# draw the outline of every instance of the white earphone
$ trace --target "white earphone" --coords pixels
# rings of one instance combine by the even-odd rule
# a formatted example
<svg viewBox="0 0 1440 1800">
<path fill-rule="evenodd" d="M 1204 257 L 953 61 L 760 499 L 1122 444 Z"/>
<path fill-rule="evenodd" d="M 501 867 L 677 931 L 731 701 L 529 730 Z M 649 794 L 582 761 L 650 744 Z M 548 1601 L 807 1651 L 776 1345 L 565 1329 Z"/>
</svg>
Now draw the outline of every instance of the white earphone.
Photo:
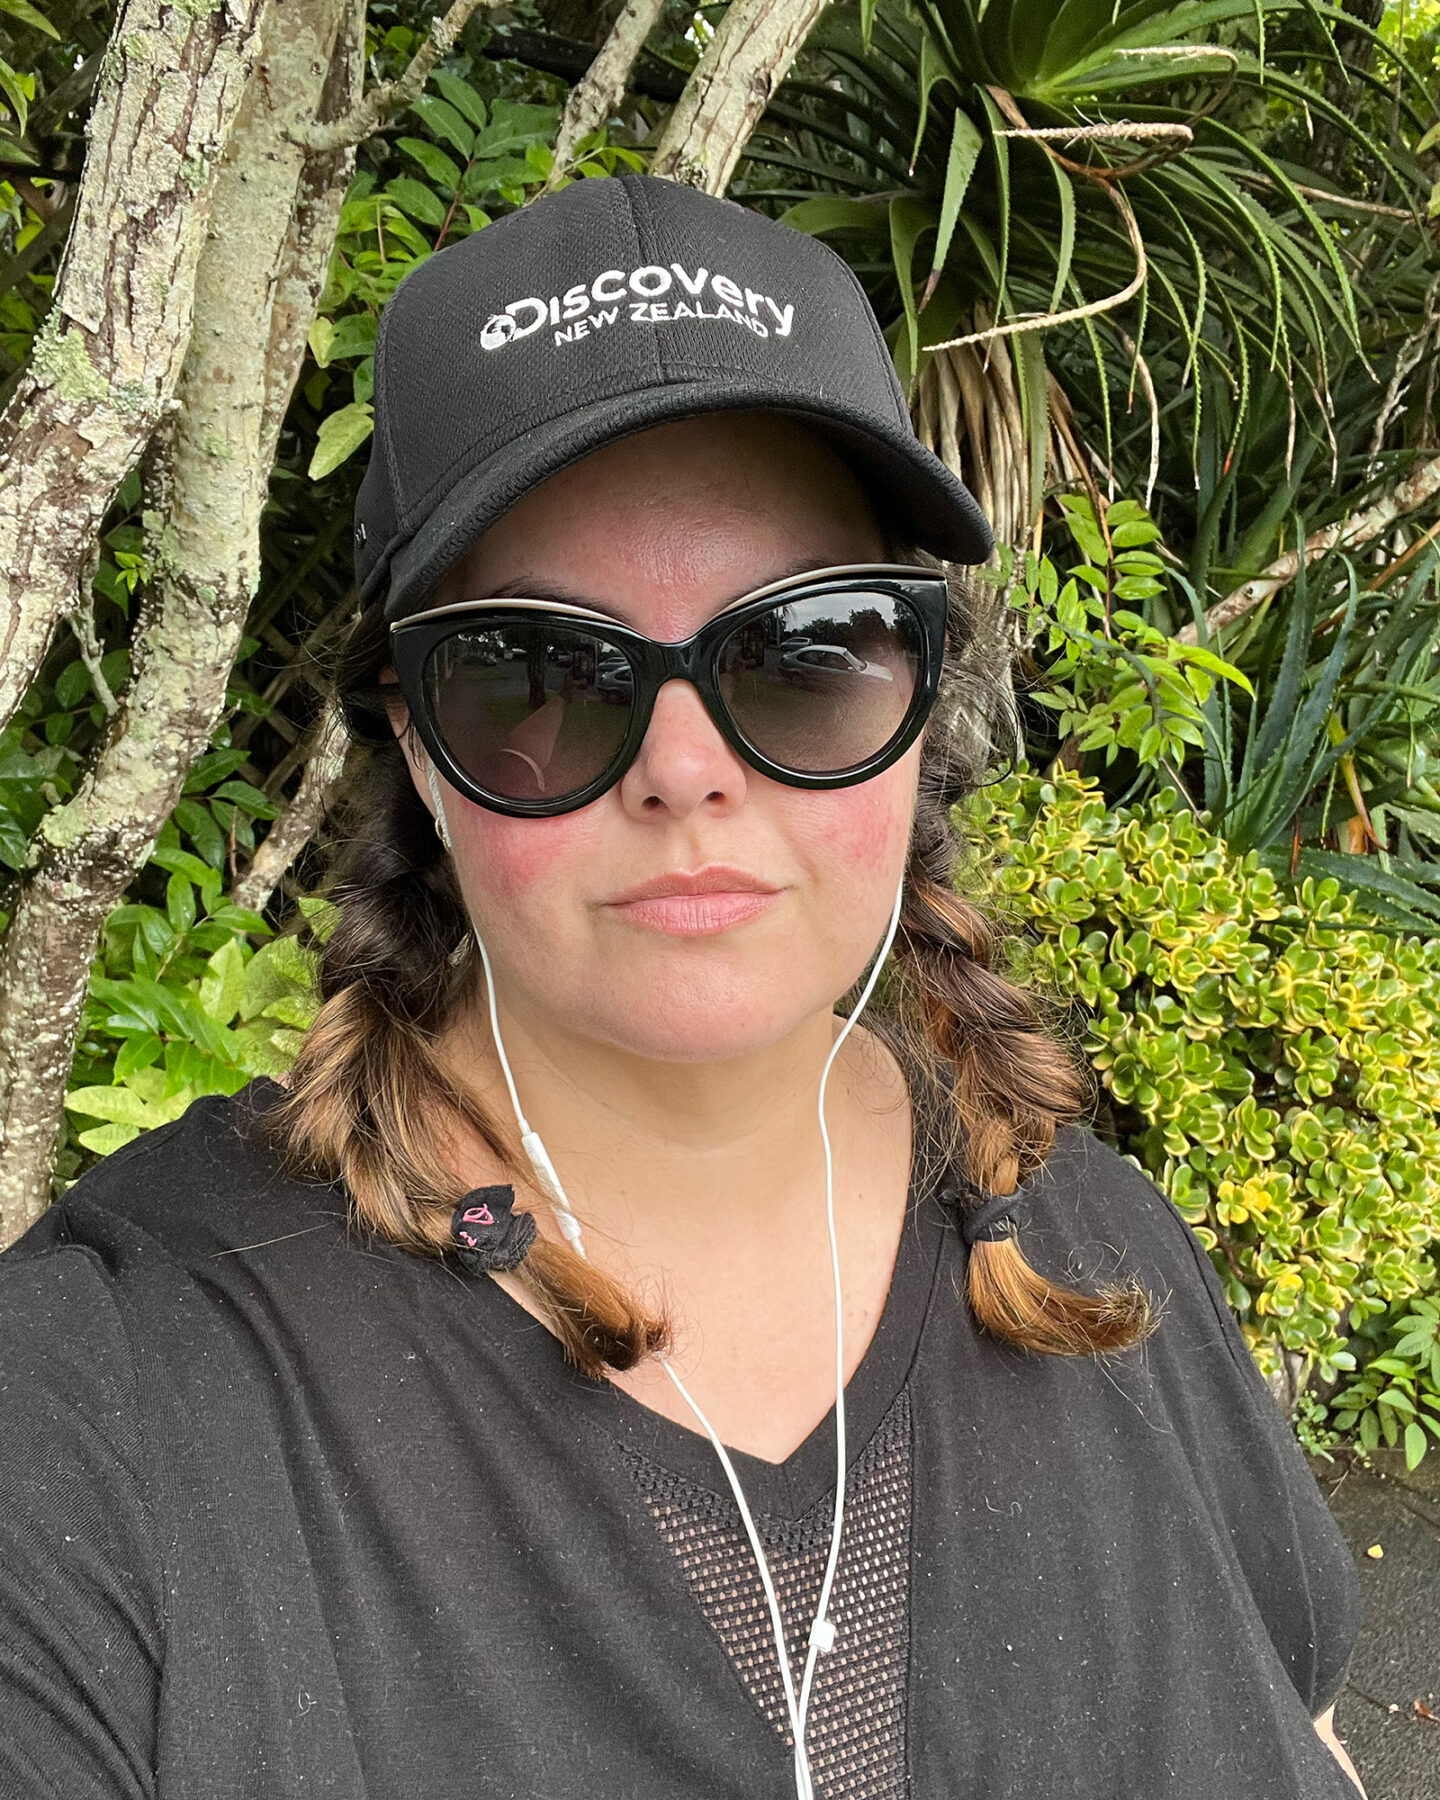
<svg viewBox="0 0 1440 1800">
<path fill-rule="evenodd" d="M 847 1458 L 842 1282 L 834 1208 L 833 1155 L 825 1113 L 825 1099 L 831 1070 L 843 1045 L 873 993 L 899 928 L 904 892 L 902 880 L 885 935 L 858 1000 L 831 1046 L 820 1080 L 816 1105 L 825 1161 L 827 1223 L 834 1292 L 836 1368 L 836 1488 L 830 1547 L 817 1607 L 808 1636 L 806 1659 L 797 1696 L 778 1596 L 755 1522 L 729 1455 L 714 1428 L 663 1353 L 658 1360 L 709 1439 L 724 1470 L 754 1555 L 767 1603 L 794 1745 L 794 1771 L 797 1800 L 813 1800 L 813 1786 L 804 1735 L 817 1658 L 834 1648 L 838 1628 L 828 1616 L 843 1536 Z M 493 972 L 485 942 L 476 928 L 475 935 L 485 973 L 491 1030 L 524 1150 L 566 1240 L 584 1257 L 583 1232 L 543 1143 L 524 1115 L 499 1028 Z M 435 810 L 436 828 L 448 851 L 450 843 L 436 769 L 427 759 L 428 783 Z"/>
</svg>

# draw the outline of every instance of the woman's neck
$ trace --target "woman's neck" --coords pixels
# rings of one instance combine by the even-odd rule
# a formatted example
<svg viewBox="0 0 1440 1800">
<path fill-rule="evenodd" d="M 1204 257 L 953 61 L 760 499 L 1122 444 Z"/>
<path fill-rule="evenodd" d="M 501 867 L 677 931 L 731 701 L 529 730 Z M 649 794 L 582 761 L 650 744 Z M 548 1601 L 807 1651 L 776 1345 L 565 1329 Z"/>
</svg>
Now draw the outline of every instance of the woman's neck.
<svg viewBox="0 0 1440 1800">
<path fill-rule="evenodd" d="M 522 1108 L 547 1149 L 583 1228 L 588 1253 L 620 1279 L 644 1278 L 664 1269 L 673 1275 L 743 1234 L 758 1247 L 787 1232 L 786 1212 L 794 1205 L 811 1221 L 823 1221 L 824 1167 L 817 1109 L 821 1073 L 840 1024 L 832 1015 L 816 1015 L 783 1040 L 720 1062 L 651 1061 L 569 1034 L 549 1033 L 502 1009 L 501 1025 Z M 878 1040 L 858 1028 L 842 1051 L 830 1078 L 826 1111 L 836 1162 L 838 1199 L 855 1188 L 854 1171 L 873 1158 L 876 1137 L 909 1136 L 904 1078 Z M 440 1050 L 446 1066 L 508 1135 L 512 1112 L 483 1004 L 447 1035 Z M 536 1206 L 539 1228 L 554 1235 L 544 1206 Z"/>
</svg>

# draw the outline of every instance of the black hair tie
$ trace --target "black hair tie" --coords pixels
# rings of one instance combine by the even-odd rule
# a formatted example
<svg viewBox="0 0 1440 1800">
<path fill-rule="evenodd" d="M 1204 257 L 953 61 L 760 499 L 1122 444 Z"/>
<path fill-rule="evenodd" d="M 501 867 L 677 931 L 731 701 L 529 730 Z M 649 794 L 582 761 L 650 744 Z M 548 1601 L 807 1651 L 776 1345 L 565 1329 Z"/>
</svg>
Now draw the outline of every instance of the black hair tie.
<svg viewBox="0 0 1440 1800">
<path fill-rule="evenodd" d="M 455 1260 L 472 1272 L 513 1271 L 524 1261 L 538 1233 L 533 1215 L 513 1212 L 514 1190 L 510 1185 L 481 1187 L 468 1194 L 453 1211 L 451 1225 Z"/>
<path fill-rule="evenodd" d="M 972 1211 L 961 1213 L 959 1226 L 962 1239 L 968 1248 L 976 1243 L 1000 1241 L 1012 1235 L 1008 1228 L 1016 1222 L 1021 1196 L 1017 1192 L 1007 1195 L 988 1195 L 980 1206 Z"/>
</svg>

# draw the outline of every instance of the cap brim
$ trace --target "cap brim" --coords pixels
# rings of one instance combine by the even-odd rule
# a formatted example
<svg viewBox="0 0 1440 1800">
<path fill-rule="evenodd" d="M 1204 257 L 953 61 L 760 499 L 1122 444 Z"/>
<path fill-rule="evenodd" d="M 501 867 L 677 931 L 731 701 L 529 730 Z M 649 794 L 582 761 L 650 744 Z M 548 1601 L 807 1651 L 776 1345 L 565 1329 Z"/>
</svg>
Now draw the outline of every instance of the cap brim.
<svg viewBox="0 0 1440 1800">
<path fill-rule="evenodd" d="M 794 416 L 833 440 L 873 490 L 890 527 L 945 560 L 972 564 L 986 561 L 994 544 L 989 524 L 965 485 L 908 431 L 882 429 L 871 416 L 791 401 L 760 384 L 697 382 L 664 385 L 598 401 L 557 418 L 470 469 L 439 499 L 416 534 L 381 557 L 361 596 L 368 601 L 381 593 L 388 572 L 387 619 L 401 618 L 422 604 L 446 570 L 497 520 L 539 483 L 599 448 L 656 424 L 717 411 L 762 410 Z"/>
</svg>

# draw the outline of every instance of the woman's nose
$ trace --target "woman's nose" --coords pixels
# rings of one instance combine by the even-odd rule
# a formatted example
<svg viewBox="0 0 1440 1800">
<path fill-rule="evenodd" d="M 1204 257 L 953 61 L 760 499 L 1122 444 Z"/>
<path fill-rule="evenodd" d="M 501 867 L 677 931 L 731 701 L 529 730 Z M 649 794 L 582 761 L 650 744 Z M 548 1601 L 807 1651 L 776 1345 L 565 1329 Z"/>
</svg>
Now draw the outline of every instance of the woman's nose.
<svg viewBox="0 0 1440 1800">
<path fill-rule="evenodd" d="M 649 818 L 661 813 L 683 819 L 702 809 L 721 814 L 731 812 L 744 802 L 749 772 L 743 762 L 728 745 L 709 716 L 694 685 L 677 678 L 661 686 L 639 754 L 619 785 L 622 804 L 636 818 Z"/>
</svg>

